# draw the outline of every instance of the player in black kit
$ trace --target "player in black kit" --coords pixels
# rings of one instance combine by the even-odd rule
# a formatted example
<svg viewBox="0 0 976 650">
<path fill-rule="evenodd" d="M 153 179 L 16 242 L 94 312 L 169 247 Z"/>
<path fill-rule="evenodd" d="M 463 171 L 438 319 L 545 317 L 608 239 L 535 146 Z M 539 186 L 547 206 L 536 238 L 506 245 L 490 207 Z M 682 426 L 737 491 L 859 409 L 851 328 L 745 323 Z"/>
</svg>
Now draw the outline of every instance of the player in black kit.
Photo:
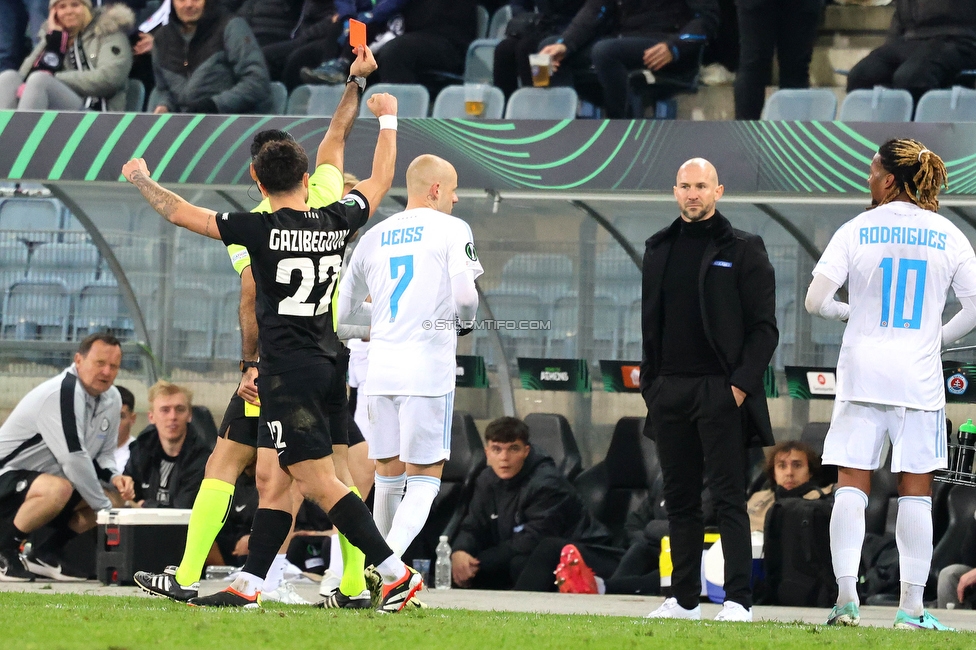
<svg viewBox="0 0 976 650">
<path fill-rule="evenodd" d="M 346 240 L 363 225 L 392 184 L 395 162 L 396 100 L 387 93 L 372 96 L 368 103 L 378 108 L 380 132 L 373 163 L 373 175 L 357 185 L 343 200 L 320 210 L 307 207 L 308 159 L 299 145 L 286 141 L 266 143 L 254 161 L 260 191 L 270 198 L 273 214 L 218 213 L 194 206 L 152 181 L 144 159 L 131 160 L 123 168 L 123 176 L 137 187 L 153 208 L 171 222 L 208 237 L 247 247 L 257 288 L 256 310 L 261 351 L 258 390 L 262 406 L 262 420 L 271 436 L 275 450 L 259 449 L 258 464 L 276 460 L 297 483 L 302 494 L 317 503 L 352 544 L 362 550 L 384 580 L 378 611 L 399 611 L 423 585 L 419 574 L 399 560 L 382 538 L 363 502 L 335 477 L 326 403 L 336 378 L 335 362 L 339 344 L 333 326 L 332 304 Z M 212 596 L 190 599 L 190 604 L 258 606 L 263 579 L 291 523 L 291 512 L 261 507 L 255 516 L 247 563 L 240 577 L 227 589 Z"/>
</svg>

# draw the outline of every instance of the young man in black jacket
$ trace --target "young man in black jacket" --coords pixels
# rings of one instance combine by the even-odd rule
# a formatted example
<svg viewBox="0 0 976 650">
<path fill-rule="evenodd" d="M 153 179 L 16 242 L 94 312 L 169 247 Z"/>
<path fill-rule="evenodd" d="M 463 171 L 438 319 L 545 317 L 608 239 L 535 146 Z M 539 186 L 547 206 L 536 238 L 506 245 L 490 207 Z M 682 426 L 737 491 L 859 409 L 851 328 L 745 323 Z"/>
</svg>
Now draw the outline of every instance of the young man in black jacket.
<svg viewBox="0 0 976 650">
<path fill-rule="evenodd" d="M 151 508 L 191 508 L 202 481 L 210 450 L 190 425 L 192 395 L 186 388 L 164 381 L 158 381 L 149 391 L 149 419 L 152 424 L 140 434 L 131 446 L 131 454 L 124 473 L 133 479 L 135 486 L 135 506 Z"/>
<path fill-rule="evenodd" d="M 724 191 L 710 162 L 696 157 L 679 167 L 674 193 L 682 216 L 647 240 L 642 273 L 642 318 L 643 352 L 640 386 L 649 413 L 645 432 L 656 440 L 664 480 L 674 569 L 672 579 L 673 595 L 651 617 L 700 619 L 700 565 L 704 531 L 701 492 L 706 477 L 715 505 L 725 558 L 725 605 L 717 620 L 751 621 L 751 544 L 745 492 L 746 446 L 774 444 L 762 378 L 777 344 L 774 273 L 761 238 L 735 229 L 714 207 Z"/>
<path fill-rule="evenodd" d="M 554 72 L 568 56 L 567 64 L 576 71 L 587 70 L 591 58 L 603 93 L 603 102 L 608 118 L 623 118 L 627 116 L 628 75 L 631 70 L 644 68 L 652 72 L 663 71 L 670 74 L 693 77 L 698 67 L 698 52 L 717 33 L 720 13 L 718 0 L 588 0 L 556 43 L 547 45 L 540 52 L 552 56 Z M 588 57 L 585 50 L 597 38 Z"/>
<path fill-rule="evenodd" d="M 577 544 L 585 560 L 598 575 L 610 577 L 622 553 L 604 547 L 610 543 L 610 535 L 603 525 L 592 519 L 574 488 L 558 471 L 552 459 L 530 448 L 528 427 L 518 418 L 504 417 L 492 421 L 485 430 L 486 450 L 489 467 L 478 477 L 467 516 L 462 522 L 453 546 L 452 571 L 455 584 L 461 587 L 531 591 L 555 590 L 554 572 L 562 547 L 571 543 Z"/>
</svg>

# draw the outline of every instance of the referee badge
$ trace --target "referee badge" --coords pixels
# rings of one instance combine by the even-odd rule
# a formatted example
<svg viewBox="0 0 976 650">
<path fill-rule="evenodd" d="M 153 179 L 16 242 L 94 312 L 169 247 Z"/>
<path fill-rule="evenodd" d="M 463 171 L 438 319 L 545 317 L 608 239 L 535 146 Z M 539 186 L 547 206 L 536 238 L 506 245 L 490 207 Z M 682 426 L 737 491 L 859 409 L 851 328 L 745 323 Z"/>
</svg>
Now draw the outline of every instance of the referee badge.
<svg viewBox="0 0 976 650">
<path fill-rule="evenodd" d="M 468 242 L 465 246 L 465 253 L 471 261 L 478 261 L 478 256 L 473 242 Z"/>
</svg>

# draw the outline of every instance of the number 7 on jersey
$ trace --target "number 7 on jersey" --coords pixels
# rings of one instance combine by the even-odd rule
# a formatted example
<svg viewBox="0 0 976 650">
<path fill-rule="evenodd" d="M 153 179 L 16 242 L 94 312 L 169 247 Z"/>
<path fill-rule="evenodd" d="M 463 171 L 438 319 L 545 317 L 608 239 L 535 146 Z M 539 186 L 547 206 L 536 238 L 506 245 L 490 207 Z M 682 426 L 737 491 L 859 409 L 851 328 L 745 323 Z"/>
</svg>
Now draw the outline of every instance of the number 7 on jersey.
<svg viewBox="0 0 976 650">
<path fill-rule="evenodd" d="M 391 279 L 399 279 L 391 295 L 390 302 L 390 322 L 394 322 L 398 312 L 398 305 L 401 297 L 413 278 L 414 272 L 413 255 L 408 255 L 404 256 L 390 257 Z M 400 273 L 401 267 L 403 271 L 401 276 Z"/>
</svg>

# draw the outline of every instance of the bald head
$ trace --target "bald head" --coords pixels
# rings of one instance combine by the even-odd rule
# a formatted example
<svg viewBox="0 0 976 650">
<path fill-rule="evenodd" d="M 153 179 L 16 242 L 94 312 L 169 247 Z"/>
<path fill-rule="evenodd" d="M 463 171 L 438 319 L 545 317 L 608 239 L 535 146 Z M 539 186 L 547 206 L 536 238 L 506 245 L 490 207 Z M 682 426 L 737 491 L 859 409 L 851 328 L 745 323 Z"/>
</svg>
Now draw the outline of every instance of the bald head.
<svg viewBox="0 0 976 650">
<path fill-rule="evenodd" d="M 408 198 L 407 208 L 428 207 L 450 214 L 457 199 L 455 192 L 458 182 L 456 170 L 451 163 L 437 156 L 426 154 L 414 159 L 408 167 L 406 174 L 406 179 Z"/>
<path fill-rule="evenodd" d="M 724 187 L 719 184 L 717 172 L 714 166 L 708 161 L 702 158 L 693 158 L 682 164 L 677 173 L 674 189 L 674 195 L 678 203 L 681 216 L 685 221 L 694 222 L 708 219 L 714 214 L 716 202 L 720 199 L 724 192 Z"/>
</svg>

